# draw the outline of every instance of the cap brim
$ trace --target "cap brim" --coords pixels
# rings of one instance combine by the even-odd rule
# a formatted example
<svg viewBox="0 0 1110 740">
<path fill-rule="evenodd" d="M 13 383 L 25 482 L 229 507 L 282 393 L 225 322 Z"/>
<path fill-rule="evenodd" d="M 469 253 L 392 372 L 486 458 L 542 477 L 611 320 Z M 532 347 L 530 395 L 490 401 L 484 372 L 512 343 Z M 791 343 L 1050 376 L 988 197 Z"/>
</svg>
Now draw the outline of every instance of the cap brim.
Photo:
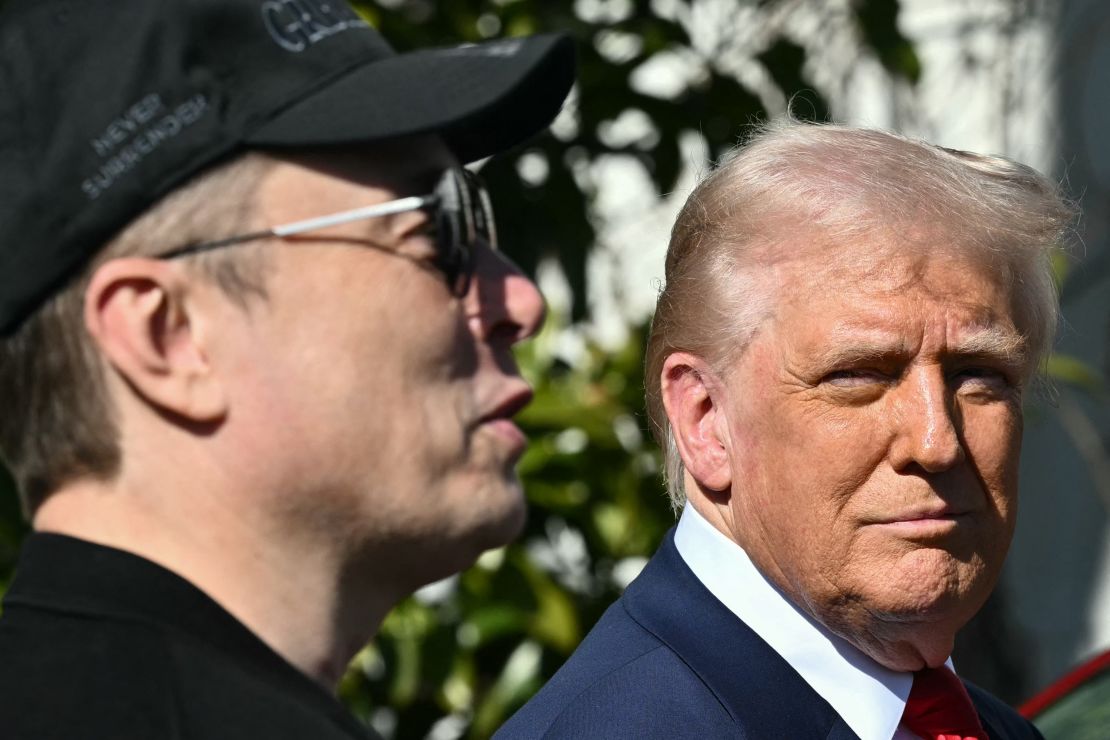
<svg viewBox="0 0 1110 740">
<path fill-rule="evenodd" d="M 391 57 L 358 67 L 284 110 L 244 137 L 250 147 L 306 147 L 358 143 L 423 133 L 439 133 L 461 162 L 473 161 L 514 146 L 544 129 L 558 112 L 575 78 L 574 42 L 564 34 L 547 34 L 454 48 L 423 50 Z"/>
</svg>

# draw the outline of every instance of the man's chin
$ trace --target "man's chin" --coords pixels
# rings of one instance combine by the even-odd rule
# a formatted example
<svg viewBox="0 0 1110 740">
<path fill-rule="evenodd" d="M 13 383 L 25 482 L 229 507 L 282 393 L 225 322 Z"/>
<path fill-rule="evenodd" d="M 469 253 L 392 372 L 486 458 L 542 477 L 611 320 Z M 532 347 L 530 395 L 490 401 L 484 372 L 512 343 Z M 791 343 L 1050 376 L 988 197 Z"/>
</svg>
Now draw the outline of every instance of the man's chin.
<svg viewBox="0 0 1110 740">
<path fill-rule="evenodd" d="M 873 562 L 886 564 L 869 571 L 857 571 L 847 586 L 847 591 L 859 594 L 859 600 L 871 613 L 882 615 L 894 622 L 942 621 L 975 611 L 990 591 L 997 576 L 998 567 L 973 554 L 969 556 L 960 551 L 954 552 L 946 548 L 919 546 L 902 553 L 885 553 L 873 558 Z M 882 577 L 875 577 L 874 572 L 881 572 Z"/>
<path fill-rule="evenodd" d="M 958 597 L 928 601 L 916 595 L 908 599 L 896 599 L 887 594 L 870 594 L 865 597 L 853 599 L 854 608 L 841 608 L 814 616 L 830 629 L 883 666 L 895 671 L 913 671 L 942 663 L 950 655 L 956 634 L 973 613 L 967 611 L 967 605 L 958 603 Z"/>
<path fill-rule="evenodd" d="M 512 487 L 505 499 L 506 505 L 496 516 L 491 516 L 480 529 L 480 552 L 504 546 L 515 540 L 522 534 L 526 521 L 526 506 L 523 494 L 518 481 Z"/>
<path fill-rule="evenodd" d="M 937 667 L 943 664 L 951 654 L 954 644 L 955 633 L 938 633 L 930 632 L 918 635 L 913 634 L 871 644 L 863 649 L 871 658 L 888 669 L 899 672 L 913 672 L 929 667 Z"/>
<path fill-rule="evenodd" d="M 480 494 L 473 497 L 473 504 L 468 531 L 459 532 L 458 537 L 465 541 L 470 559 L 463 567 L 467 567 L 485 551 L 505 546 L 520 536 L 523 531 L 526 520 L 526 505 L 521 484 L 513 471 L 486 487 Z"/>
<path fill-rule="evenodd" d="M 452 543 L 444 537 L 424 561 L 435 569 L 423 575 L 421 585 L 448 577 L 472 567 L 484 553 L 504 547 L 517 539 L 523 530 L 525 519 L 523 504 L 495 520 L 488 520 L 471 532 L 459 536 L 459 541 Z"/>
</svg>

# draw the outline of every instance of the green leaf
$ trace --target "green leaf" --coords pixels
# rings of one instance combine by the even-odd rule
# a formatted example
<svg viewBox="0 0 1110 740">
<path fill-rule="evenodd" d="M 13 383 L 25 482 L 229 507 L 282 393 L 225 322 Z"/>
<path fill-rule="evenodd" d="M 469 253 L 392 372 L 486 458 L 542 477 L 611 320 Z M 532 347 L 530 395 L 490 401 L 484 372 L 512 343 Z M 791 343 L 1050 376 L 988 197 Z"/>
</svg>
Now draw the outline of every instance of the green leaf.
<svg viewBox="0 0 1110 740">
<path fill-rule="evenodd" d="M 896 22 L 901 5 L 895 0 L 863 0 L 853 4 L 858 25 L 867 44 L 876 54 L 884 67 L 891 73 L 899 76 L 913 84 L 917 83 L 921 74 L 921 63 L 912 44 L 901 32 Z"/>
<path fill-rule="evenodd" d="M 1053 354 L 1047 361 L 1047 374 L 1050 378 L 1068 383 L 1098 397 L 1104 397 L 1107 393 L 1107 388 L 1105 380 L 1098 371 L 1083 361 L 1073 356 L 1058 354 Z"/>
<path fill-rule="evenodd" d="M 549 576 L 534 565 L 523 550 L 515 549 L 513 556 L 514 563 L 526 577 L 532 589 L 537 605 L 529 627 L 530 635 L 541 643 L 567 655 L 576 647 L 582 636 L 577 611 L 572 601 L 564 589 L 553 582 Z"/>
<path fill-rule="evenodd" d="M 787 38 L 779 38 L 772 46 L 757 57 L 763 64 L 784 93 L 791 102 L 791 111 L 797 119 L 813 121 L 828 121 L 830 116 L 828 104 L 820 94 L 804 79 L 803 70 L 806 57 L 805 50 L 800 46 Z"/>
<path fill-rule="evenodd" d="M 476 711 L 470 735 L 476 738 L 487 738 L 507 719 L 510 709 L 518 706 L 539 687 L 542 650 L 539 645 L 531 641 L 524 641 L 512 652 L 493 685 Z"/>
</svg>

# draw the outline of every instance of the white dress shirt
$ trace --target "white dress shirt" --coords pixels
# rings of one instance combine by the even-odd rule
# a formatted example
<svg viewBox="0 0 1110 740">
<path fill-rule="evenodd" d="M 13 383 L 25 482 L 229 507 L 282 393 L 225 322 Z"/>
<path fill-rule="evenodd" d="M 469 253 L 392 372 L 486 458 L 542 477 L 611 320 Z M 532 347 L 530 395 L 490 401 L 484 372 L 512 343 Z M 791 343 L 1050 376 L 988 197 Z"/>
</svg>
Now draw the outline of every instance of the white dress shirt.
<svg viewBox="0 0 1110 740">
<path fill-rule="evenodd" d="M 912 674 L 887 669 L 801 611 L 759 572 L 743 549 L 712 526 L 688 504 L 682 514 L 675 533 L 675 544 L 680 555 L 703 585 L 784 659 L 838 713 L 861 740 L 914 740 L 915 735 L 899 725 L 912 683 Z"/>
</svg>

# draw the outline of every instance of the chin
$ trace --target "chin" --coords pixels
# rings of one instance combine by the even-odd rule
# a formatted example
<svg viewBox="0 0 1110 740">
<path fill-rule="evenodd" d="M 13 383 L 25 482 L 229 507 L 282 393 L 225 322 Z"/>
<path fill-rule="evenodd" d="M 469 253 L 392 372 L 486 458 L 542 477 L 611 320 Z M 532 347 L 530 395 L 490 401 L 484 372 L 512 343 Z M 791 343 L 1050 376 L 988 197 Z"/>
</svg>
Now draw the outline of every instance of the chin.
<svg viewBox="0 0 1110 740">
<path fill-rule="evenodd" d="M 899 558 L 893 563 L 888 576 L 883 580 L 875 579 L 872 583 L 883 584 L 874 594 L 876 600 L 884 606 L 881 610 L 895 615 L 902 614 L 908 619 L 921 618 L 943 618 L 947 615 L 973 614 L 989 594 L 994 581 L 988 568 L 981 558 L 974 558 L 969 562 L 963 562 L 945 550 L 937 548 L 927 548 Z"/>
<path fill-rule="evenodd" d="M 901 672 L 911 672 L 921 670 L 927 667 L 937 667 L 943 664 L 951 654 L 954 644 L 954 633 L 939 634 L 934 631 L 917 635 L 912 634 L 895 638 L 888 644 L 878 645 L 871 654 L 872 659 L 891 670 Z"/>
<path fill-rule="evenodd" d="M 941 664 L 951 654 L 956 634 L 978 609 L 957 596 L 934 598 L 927 593 L 909 594 L 873 592 L 858 592 L 855 598 L 848 600 L 851 606 L 842 605 L 833 611 L 818 615 L 818 620 L 883 666 L 896 671 L 912 671 Z"/>
<path fill-rule="evenodd" d="M 526 507 L 520 483 L 514 476 L 509 481 L 501 478 L 480 488 L 472 493 L 466 518 L 461 516 L 444 529 L 443 541 L 432 543 L 433 547 L 442 552 L 449 548 L 458 555 L 455 559 L 455 571 L 463 570 L 473 564 L 481 554 L 489 550 L 502 547 L 514 541 L 523 531 L 526 518 Z M 448 539 L 452 541 L 453 546 L 447 544 Z"/>
<path fill-rule="evenodd" d="M 934 590 L 922 589 L 912 593 L 882 594 L 872 600 L 872 613 L 889 623 L 942 625 L 951 624 L 961 626 L 977 611 L 980 601 L 965 594 L 945 592 L 939 593 Z"/>
<path fill-rule="evenodd" d="M 490 509 L 479 513 L 489 515 L 478 525 L 474 538 L 478 549 L 475 559 L 484 551 L 504 546 L 516 539 L 523 531 L 526 519 L 526 508 L 522 492 L 518 482 L 510 490 L 504 492 L 503 505 L 496 508 L 496 512 Z"/>
<path fill-rule="evenodd" d="M 519 514 L 514 513 L 511 517 L 504 517 L 496 521 L 488 520 L 470 531 L 452 533 L 434 542 L 426 543 L 428 549 L 422 561 L 426 570 L 419 575 L 420 586 L 457 574 L 473 566 L 483 553 L 505 546 L 517 538 L 523 529 L 524 519 L 523 507 L 519 507 Z"/>
</svg>

